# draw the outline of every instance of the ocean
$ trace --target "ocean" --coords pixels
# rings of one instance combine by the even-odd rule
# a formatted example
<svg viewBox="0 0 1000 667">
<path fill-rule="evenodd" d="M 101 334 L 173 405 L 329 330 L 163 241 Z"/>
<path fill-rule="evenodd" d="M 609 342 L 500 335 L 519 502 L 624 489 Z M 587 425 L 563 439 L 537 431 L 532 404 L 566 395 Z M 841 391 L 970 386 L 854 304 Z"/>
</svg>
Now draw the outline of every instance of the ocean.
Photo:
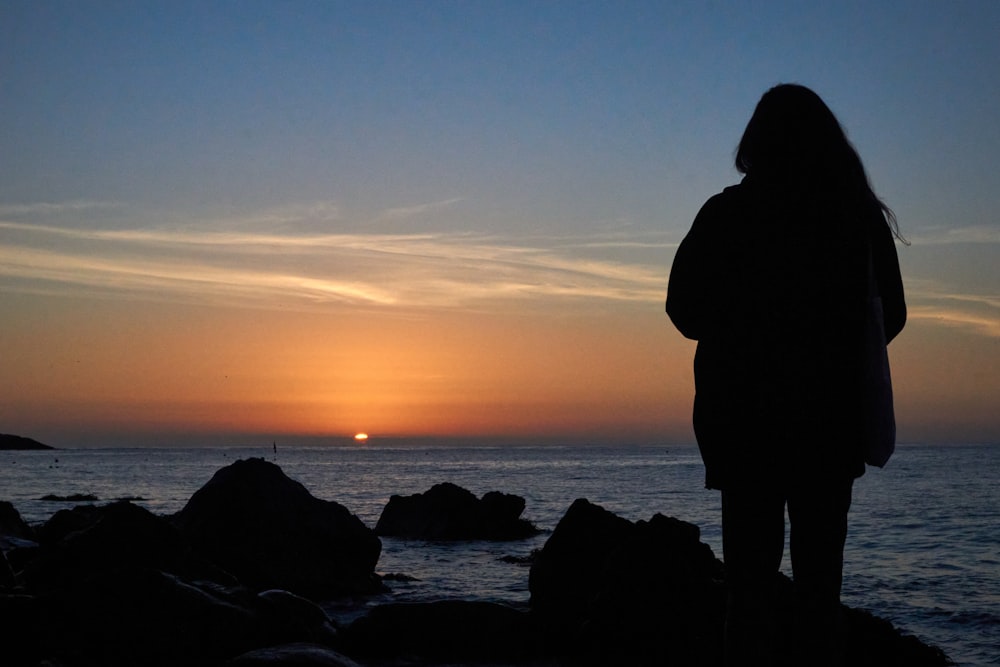
<svg viewBox="0 0 1000 667">
<path fill-rule="evenodd" d="M 156 513 L 174 513 L 220 468 L 240 458 L 261 457 L 274 462 L 318 497 L 339 502 L 373 528 L 391 495 L 420 493 L 443 481 L 459 484 L 479 496 L 494 489 L 526 498 L 525 517 L 549 532 L 576 498 L 585 498 L 630 520 L 648 519 L 657 512 L 698 524 L 704 541 L 721 557 L 720 501 L 718 492 L 703 489 L 703 467 L 694 447 L 386 447 L 382 446 L 273 448 L 269 443 L 256 448 L 138 449 L 91 449 L 0 452 L 0 500 L 10 500 L 26 520 L 34 524 L 75 503 L 40 500 L 45 495 L 91 494 L 103 502 L 127 497 Z M 960 666 L 1000 665 L 1000 445 L 954 446 L 900 446 L 885 470 L 871 470 L 856 483 L 845 559 L 844 602 L 891 620 L 897 627 L 943 649 Z M 525 557 L 545 543 L 547 531 L 534 538 L 515 542 L 432 542 L 385 538 L 377 572 L 412 576 L 414 581 L 390 581 L 392 593 L 370 600 L 371 606 L 389 601 L 424 601 L 447 598 L 498 601 L 524 608 L 528 603 L 528 566 L 501 560 L 504 556 Z M 358 608 L 329 604 L 327 612 L 345 622 L 358 614 Z"/>
</svg>

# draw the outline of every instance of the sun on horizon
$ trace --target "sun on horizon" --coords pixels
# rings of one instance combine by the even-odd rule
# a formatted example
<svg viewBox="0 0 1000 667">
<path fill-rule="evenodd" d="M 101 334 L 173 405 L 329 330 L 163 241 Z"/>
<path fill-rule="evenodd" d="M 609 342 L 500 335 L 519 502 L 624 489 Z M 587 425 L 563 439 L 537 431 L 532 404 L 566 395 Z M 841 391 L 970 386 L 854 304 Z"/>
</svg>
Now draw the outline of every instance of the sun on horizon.
<svg viewBox="0 0 1000 667">
<path fill-rule="evenodd" d="M 354 435 L 354 440 L 360 443 L 363 443 L 369 439 L 368 433 L 360 432 Z"/>
</svg>

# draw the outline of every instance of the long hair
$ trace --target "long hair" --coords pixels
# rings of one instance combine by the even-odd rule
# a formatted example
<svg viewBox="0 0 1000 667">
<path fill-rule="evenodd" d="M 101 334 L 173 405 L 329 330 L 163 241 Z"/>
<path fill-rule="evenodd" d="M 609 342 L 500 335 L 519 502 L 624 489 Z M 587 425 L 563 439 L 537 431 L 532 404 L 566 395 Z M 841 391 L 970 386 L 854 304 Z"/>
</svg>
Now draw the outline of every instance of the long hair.
<svg viewBox="0 0 1000 667">
<path fill-rule="evenodd" d="M 894 235 L 902 240 L 894 213 L 874 192 L 860 158 L 834 114 L 820 97 L 809 88 L 796 84 L 781 84 L 770 89 L 760 99 L 739 143 L 735 158 L 736 169 L 757 182 L 795 187 L 799 192 L 821 198 L 835 198 L 850 205 L 859 206 L 876 203 Z"/>
</svg>

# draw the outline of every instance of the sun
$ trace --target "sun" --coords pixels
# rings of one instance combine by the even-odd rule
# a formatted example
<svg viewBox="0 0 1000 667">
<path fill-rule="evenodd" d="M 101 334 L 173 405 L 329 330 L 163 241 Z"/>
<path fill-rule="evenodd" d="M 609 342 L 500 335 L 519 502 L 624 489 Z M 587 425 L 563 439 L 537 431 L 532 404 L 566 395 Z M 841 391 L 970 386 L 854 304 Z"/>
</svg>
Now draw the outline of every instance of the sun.
<svg viewBox="0 0 1000 667">
<path fill-rule="evenodd" d="M 368 433 L 360 432 L 354 435 L 354 440 L 360 443 L 366 442 L 368 438 Z"/>
</svg>

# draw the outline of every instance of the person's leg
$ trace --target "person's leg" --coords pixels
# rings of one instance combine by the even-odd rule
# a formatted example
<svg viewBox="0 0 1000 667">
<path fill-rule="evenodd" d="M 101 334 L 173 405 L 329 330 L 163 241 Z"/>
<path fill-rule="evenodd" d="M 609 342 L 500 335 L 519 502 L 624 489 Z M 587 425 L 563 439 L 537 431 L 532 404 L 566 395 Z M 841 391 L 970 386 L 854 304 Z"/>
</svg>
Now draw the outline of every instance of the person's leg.
<svg viewBox="0 0 1000 667">
<path fill-rule="evenodd" d="M 808 658 L 811 664 L 826 665 L 842 664 L 845 640 L 840 601 L 844 548 L 847 532 L 847 517 L 851 502 L 853 479 L 809 483 L 793 490 L 788 499 L 788 509 L 790 524 L 790 547 L 796 604 L 796 636 L 803 659 Z"/>
<path fill-rule="evenodd" d="M 774 601 L 774 582 L 780 567 L 784 546 L 784 496 L 771 490 L 742 489 L 722 491 L 723 552 L 728 593 L 725 634 L 725 659 L 727 667 L 742 665 L 769 665 L 775 663 L 776 633 Z"/>
</svg>

